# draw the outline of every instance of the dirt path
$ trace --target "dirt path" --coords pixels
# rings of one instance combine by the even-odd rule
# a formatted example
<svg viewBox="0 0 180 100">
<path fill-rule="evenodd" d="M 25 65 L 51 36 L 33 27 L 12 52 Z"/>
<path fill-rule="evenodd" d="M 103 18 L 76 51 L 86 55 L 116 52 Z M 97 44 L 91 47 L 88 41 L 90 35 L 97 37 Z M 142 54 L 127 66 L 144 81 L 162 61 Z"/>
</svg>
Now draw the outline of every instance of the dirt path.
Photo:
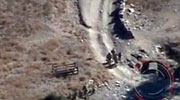
<svg viewBox="0 0 180 100">
<path fill-rule="evenodd" d="M 90 45 L 93 52 L 96 60 L 101 63 L 103 63 L 105 61 L 105 57 L 103 56 L 101 52 L 102 52 L 100 46 L 98 42 L 98 34 L 97 36 L 98 33 L 99 32 L 92 29 L 88 29 L 90 41 Z"/>
<path fill-rule="evenodd" d="M 91 27 L 87 31 L 89 32 L 90 44 L 96 60 L 100 62 L 100 63 L 104 63 L 106 55 L 103 54 L 102 46 L 101 45 L 105 44 L 105 51 L 111 51 L 113 47 L 113 43 L 110 37 L 109 32 L 107 29 L 108 27 L 109 18 L 108 17 L 109 12 L 111 9 L 112 0 L 92 0 L 91 2 L 89 1 L 84 0 L 80 0 L 80 3 L 79 3 L 81 7 L 79 7 L 84 9 L 81 9 L 81 14 L 82 12 L 83 19 L 86 24 L 87 25 Z M 98 37 L 100 37 L 102 38 L 102 42 L 100 45 L 99 41 L 100 41 Z"/>
<path fill-rule="evenodd" d="M 93 0 L 90 2 L 85 2 L 84 0 L 80 0 L 80 8 L 84 8 L 86 9 L 81 9 L 82 16 L 85 23 L 87 25 L 92 28 L 88 28 L 90 45 L 92 50 L 94 54 L 95 59 L 101 63 L 104 63 L 106 58 L 106 55 L 109 52 L 114 48 L 114 45 L 110 34 L 111 34 L 109 30 L 108 29 L 108 24 L 111 20 L 111 18 L 109 16 L 110 12 L 111 14 L 113 10 L 113 2 L 115 2 L 115 0 Z M 129 83 L 132 83 L 130 79 L 130 78 L 132 71 L 126 66 L 118 65 L 117 68 L 107 70 L 115 76 L 120 79 L 125 80 Z M 105 54 L 102 53 L 107 50 L 106 54 Z M 100 36 L 102 39 L 101 41 L 99 38 Z M 101 48 L 103 44 L 104 48 Z M 100 41 L 102 42 L 99 42 Z"/>
</svg>

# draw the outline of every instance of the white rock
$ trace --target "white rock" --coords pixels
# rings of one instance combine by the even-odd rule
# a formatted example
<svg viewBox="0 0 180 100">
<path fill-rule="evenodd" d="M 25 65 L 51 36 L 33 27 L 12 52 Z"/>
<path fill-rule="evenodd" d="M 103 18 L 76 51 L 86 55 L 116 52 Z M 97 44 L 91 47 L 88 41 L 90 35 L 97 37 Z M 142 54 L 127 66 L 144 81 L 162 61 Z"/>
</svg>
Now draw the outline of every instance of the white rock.
<svg viewBox="0 0 180 100">
<path fill-rule="evenodd" d="M 160 53 L 160 48 L 161 50 L 162 46 L 158 44 L 159 45 L 155 45 L 155 49 L 156 53 Z"/>
<path fill-rule="evenodd" d="M 127 96 L 123 95 L 120 96 L 123 98 L 127 98 Z"/>
<path fill-rule="evenodd" d="M 119 81 L 114 82 L 117 84 L 118 84 L 122 83 Z"/>
<path fill-rule="evenodd" d="M 179 9 L 174 9 L 174 12 L 177 12 L 178 10 Z"/>
<path fill-rule="evenodd" d="M 135 5 L 134 4 L 130 4 L 131 7 L 135 7 Z"/>
<path fill-rule="evenodd" d="M 128 24 L 129 24 L 129 20 L 125 20 L 125 23 Z"/>
<path fill-rule="evenodd" d="M 94 82 L 94 80 L 89 80 L 88 82 L 89 84 L 93 84 Z"/>
<path fill-rule="evenodd" d="M 108 86 L 108 83 L 106 82 L 103 83 L 105 84 L 103 85 Z"/>
<path fill-rule="evenodd" d="M 101 86 L 102 87 L 106 85 L 102 83 Z"/>
<path fill-rule="evenodd" d="M 82 39 L 80 39 L 80 42 L 84 42 L 84 40 Z"/>
<path fill-rule="evenodd" d="M 128 91 L 130 91 L 131 90 L 129 86 L 125 86 L 125 90 Z"/>
<path fill-rule="evenodd" d="M 135 27 L 133 27 L 132 30 L 137 30 L 137 28 Z"/>
</svg>

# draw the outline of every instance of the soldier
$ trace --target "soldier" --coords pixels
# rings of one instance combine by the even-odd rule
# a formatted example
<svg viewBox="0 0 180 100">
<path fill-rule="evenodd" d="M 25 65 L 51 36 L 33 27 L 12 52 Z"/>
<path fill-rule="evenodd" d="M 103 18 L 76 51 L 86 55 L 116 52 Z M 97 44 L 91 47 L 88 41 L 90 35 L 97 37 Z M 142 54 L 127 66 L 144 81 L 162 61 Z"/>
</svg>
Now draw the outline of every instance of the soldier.
<svg viewBox="0 0 180 100">
<path fill-rule="evenodd" d="M 122 57 L 121 52 L 119 52 L 118 55 L 118 59 L 120 62 L 121 59 L 121 55 Z"/>
<path fill-rule="evenodd" d="M 118 62 L 118 57 L 116 52 L 114 48 L 111 52 L 112 53 L 112 57 L 116 65 Z"/>
<path fill-rule="evenodd" d="M 107 64 L 110 64 L 111 62 L 112 57 L 110 53 L 108 53 L 106 57 Z"/>
</svg>

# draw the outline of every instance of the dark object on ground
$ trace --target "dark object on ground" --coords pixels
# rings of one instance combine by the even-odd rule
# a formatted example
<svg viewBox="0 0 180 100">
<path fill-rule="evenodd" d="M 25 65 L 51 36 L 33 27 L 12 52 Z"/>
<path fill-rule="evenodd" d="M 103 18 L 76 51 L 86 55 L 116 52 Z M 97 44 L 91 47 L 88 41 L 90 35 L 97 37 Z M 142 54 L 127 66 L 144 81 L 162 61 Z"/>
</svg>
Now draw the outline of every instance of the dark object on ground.
<svg viewBox="0 0 180 100">
<path fill-rule="evenodd" d="M 145 50 L 141 49 L 140 49 L 139 52 L 140 52 L 147 55 L 148 57 L 149 55 Z"/>
<path fill-rule="evenodd" d="M 128 98 L 126 100 L 162 100 L 162 98 L 164 98 L 168 96 L 172 93 L 172 89 L 171 84 L 172 86 L 173 76 L 171 74 L 171 69 L 169 67 L 158 61 L 143 61 L 141 64 L 139 63 L 140 66 L 136 66 L 136 69 L 137 67 L 139 71 L 142 76 L 148 80 L 143 81 L 145 80 L 141 79 L 137 79 L 139 80 L 137 81 L 141 83 L 137 85 L 129 92 L 127 92 L 127 96 Z M 132 99 L 129 97 L 134 97 Z M 169 98 L 168 100 L 170 100 Z"/>
<path fill-rule="evenodd" d="M 112 64 L 105 67 L 106 68 L 111 69 L 117 67 L 116 64 Z"/>
<path fill-rule="evenodd" d="M 118 62 L 118 56 L 116 51 L 115 50 L 114 48 L 111 52 L 112 53 L 112 57 L 116 65 Z"/>
<path fill-rule="evenodd" d="M 110 65 L 112 57 L 110 53 L 108 53 L 106 57 L 106 61 L 108 65 L 109 63 Z"/>
<path fill-rule="evenodd" d="M 118 59 L 121 60 L 121 56 L 122 56 L 120 51 L 118 54 Z"/>
<path fill-rule="evenodd" d="M 180 63 L 180 58 L 179 60 L 180 54 L 180 43 L 169 43 L 164 45 L 166 50 L 166 53 L 169 58 L 175 60 L 179 65 Z M 175 81 L 179 81 L 180 83 L 180 66 L 176 69 L 175 70 L 174 75 Z"/>
<path fill-rule="evenodd" d="M 180 82 L 180 67 L 176 68 L 178 69 L 175 69 L 174 75 L 175 81 L 176 81 Z"/>
<path fill-rule="evenodd" d="M 106 68 L 111 68 L 109 69 L 116 67 L 116 64 L 120 62 L 121 56 L 121 52 L 118 53 L 118 55 L 115 49 L 112 49 L 111 52 L 108 53 L 106 57 L 106 63 L 103 63 L 103 65 L 106 65 Z M 113 64 L 111 63 L 112 61 L 112 59 L 114 63 Z"/>
<path fill-rule="evenodd" d="M 131 60 L 127 59 L 126 60 L 127 65 L 131 68 L 134 68 L 135 65 Z"/>
<path fill-rule="evenodd" d="M 165 47 L 166 53 L 169 58 L 174 60 L 179 63 L 180 61 L 179 56 L 180 58 L 180 43 L 169 43 L 164 45 Z"/>
<path fill-rule="evenodd" d="M 121 8 L 119 3 L 122 3 L 118 1 L 119 2 L 115 2 L 112 4 L 115 4 L 115 9 L 110 15 L 111 18 L 112 16 L 112 21 L 108 23 L 110 24 L 108 25 L 113 24 L 113 33 L 115 36 L 120 38 L 121 39 L 125 40 L 134 39 L 134 37 L 131 31 L 125 26 L 123 21 L 120 19 L 124 17 L 123 16 L 120 12 L 124 9 Z"/>
<path fill-rule="evenodd" d="M 41 100 L 69 100 L 64 96 L 56 96 L 52 94 L 51 94 L 47 96 L 43 99 Z"/>
<path fill-rule="evenodd" d="M 139 51 L 143 53 L 147 53 L 145 50 L 141 49 Z"/>
<path fill-rule="evenodd" d="M 59 65 L 61 66 L 57 65 L 53 65 L 52 67 L 52 71 L 53 75 L 55 75 L 57 77 L 66 77 L 66 76 L 78 74 L 78 70 L 79 72 L 78 67 L 76 63 L 70 63 L 72 64 Z"/>
<path fill-rule="evenodd" d="M 78 100 L 79 96 L 79 90 L 74 90 L 73 93 L 69 93 L 68 96 L 68 100 Z"/>
<path fill-rule="evenodd" d="M 127 64 L 130 68 L 134 68 L 134 64 L 131 62 L 130 62 Z"/>
<path fill-rule="evenodd" d="M 115 49 L 112 49 L 111 51 L 112 55 L 115 55 L 116 53 Z"/>
<path fill-rule="evenodd" d="M 143 57 L 137 54 L 131 54 L 131 56 L 132 56 L 138 60 L 139 61 L 140 61 L 144 58 Z"/>
<path fill-rule="evenodd" d="M 85 100 L 89 100 L 89 97 L 95 93 L 95 88 L 93 87 L 89 88 L 88 89 L 85 85 L 82 90 L 79 91 L 79 97 Z"/>
</svg>

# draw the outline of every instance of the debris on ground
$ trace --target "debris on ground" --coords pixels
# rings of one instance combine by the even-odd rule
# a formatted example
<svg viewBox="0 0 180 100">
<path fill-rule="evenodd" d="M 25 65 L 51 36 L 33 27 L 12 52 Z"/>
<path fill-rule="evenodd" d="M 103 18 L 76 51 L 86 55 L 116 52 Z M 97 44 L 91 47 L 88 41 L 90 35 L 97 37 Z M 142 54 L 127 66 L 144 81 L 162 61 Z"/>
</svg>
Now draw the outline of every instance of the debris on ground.
<svg viewBox="0 0 180 100">
<path fill-rule="evenodd" d="M 135 12 L 134 8 L 129 8 L 127 9 L 128 11 L 128 15 L 130 15 L 134 13 Z"/>
<path fill-rule="evenodd" d="M 71 64 L 57 65 L 52 65 L 52 74 L 56 76 L 57 77 L 66 77 L 66 76 L 78 74 L 78 72 L 79 72 L 77 63 L 69 63 Z"/>
</svg>

